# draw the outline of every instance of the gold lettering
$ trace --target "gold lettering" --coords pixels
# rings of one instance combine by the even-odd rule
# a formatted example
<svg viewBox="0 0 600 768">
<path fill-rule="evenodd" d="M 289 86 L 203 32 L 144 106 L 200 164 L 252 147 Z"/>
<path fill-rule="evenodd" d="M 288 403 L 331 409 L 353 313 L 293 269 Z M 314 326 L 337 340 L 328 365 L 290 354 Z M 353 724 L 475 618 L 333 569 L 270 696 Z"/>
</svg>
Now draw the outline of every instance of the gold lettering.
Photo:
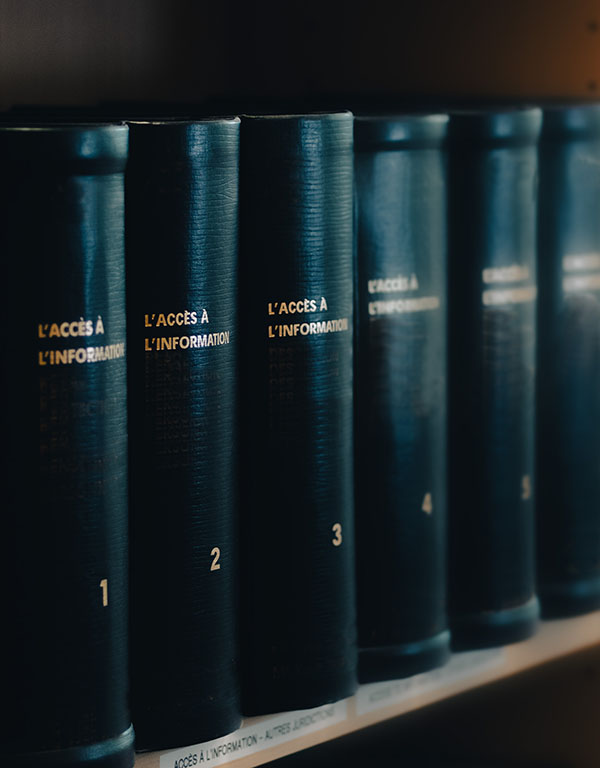
<svg viewBox="0 0 600 768">
<path fill-rule="evenodd" d="M 221 552 L 219 547 L 214 547 L 211 551 L 211 555 L 213 559 L 210 570 L 213 571 L 219 570 L 221 567 L 220 563 L 218 562 L 220 557 Z"/>
<path fill-rule="evenodd" d="M 342 527 L 340 523 L 335 523 L 332 527 L 332 532 L 336 535 L 332 540 L 332 544 L 338 548 L 342 543 Z"/>
<path fill-rule="evenodd" d="M 108 580 L 105 578 L 100 581 L 100 587 L 102 591 L 102 603 L 103 607 L 108 606 Z"/>
</svg>

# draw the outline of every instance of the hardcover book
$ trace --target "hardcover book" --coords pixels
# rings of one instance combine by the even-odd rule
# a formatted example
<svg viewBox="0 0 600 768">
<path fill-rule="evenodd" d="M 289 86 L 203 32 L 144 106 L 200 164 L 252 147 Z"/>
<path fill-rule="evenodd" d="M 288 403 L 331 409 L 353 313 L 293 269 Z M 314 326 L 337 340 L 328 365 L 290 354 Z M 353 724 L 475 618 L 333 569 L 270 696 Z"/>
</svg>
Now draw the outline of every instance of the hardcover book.
<svg viewBox="0 0 600 768">
<path fill-rule="evenodd" d="M 0 127 L 0 157 L 2 165 L 0 247 L 3 254 L 3 293 L 0 309 L 3 361 L 10 361 L 12 374 L 0 377 L 2 435 L 8 449 L 0 469 L 3 492 L 3 568 L 7 588 L 3 597 L 4 651 L 3 693 L 8 703 L 2 719 L 0 746 L 5 764 L 48 767 L 93 765 L 104 768 L 130 768 L 133 764 L 133 733 L 128 705 L 128 555 L 126 341 L 124 261 L 124 174 L 128 143 L 127 125 L 56 125 Z"/>
<path fill-rule="evenodd" d="M 536 280 L 537 145 L 542 116 L 539 108 L 484 109 L 451 113 L 449 127 L 449 518 L 449 609 L 453 646 L 458 649 L 498 645 L 529 637 L 536 630 L 539 608 L 535 586 L 534 509 L 534 411 L 537 285 Z"/>
<path fill-rule="evenodd" d="M 543 616 L 551 618 L 574 615 L 600 608 L 600 364 L 600 118 L 600 104 L 545 107 L 540 147 L 539 246 L 538 252 L 539 306 L 537 416 L 537 483 L 538 586 Z"/>
<path fill-rule="evenodd" d="M 353 169 L 351 112 L 241 118 L 241 304 L 243 359 L 241 400 L 243 429 L 242 504 L 242 706 L 245 715 L 300 709 L 343 698 L 355 690 L 357 658 L 354 579 L 353 493 L 353 251 Z"/>
<path fill-rule="evenodd" d="M 137 750 L 160 749 L 211 740 L 237 729 L 240 721 L 237 621 L 237 449 L 237 290 L 239 118 L 195 121 L 130 121 L 130 155 L 126 174 L 130 433 L 132 572 L 132 701 Z"/>
<path fill-rule="evenodd" d="M 356 429 L 356 545 L 359 648 L 359 678 L 361 682 L 405 677 L 442 665 L 449 656 L 450 639 L 446 609 L 446 370 L 447 366 L 446 269 L 446 169 L 444 144 L 448 119 L 446 115 L 407 115 L 355 118 L 355 165 L 357 200 L 358 313 L 355 396 Z"/>
</svg>

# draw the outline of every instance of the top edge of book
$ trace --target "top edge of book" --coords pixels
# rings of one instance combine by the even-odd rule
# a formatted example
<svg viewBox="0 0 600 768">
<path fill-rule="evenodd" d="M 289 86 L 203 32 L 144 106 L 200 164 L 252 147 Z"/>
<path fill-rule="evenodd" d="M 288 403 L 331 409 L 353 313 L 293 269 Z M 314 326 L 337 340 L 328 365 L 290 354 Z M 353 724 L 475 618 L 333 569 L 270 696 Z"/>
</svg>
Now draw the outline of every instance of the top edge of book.
<svg viewBox="0 0 600 768">
<path fill-rule="evenodd" d="M 173 127 L 190 126 L 208 124 L 239 124 L 242 120 L 237 116 L 209 116 L 205 117 L 143 117 L 127 118 L 126 123 L 131 126 L 137 127 L 141 126 L 156 127 Z"/>
<path fill-rule="evenodd" d="M 18 167 L 26 165 L 31 169 L 43 169 L 56 166 L 63 166 L 70 171 L 78 173 L 115 173 L 124 169 L 128 154 L 129 127 L 124 123 L 96 124 L 60 123 L 48 125 L 44 124 L 24 125 L 0 125 L 0 159 L 4 167 Z"/>
<path fill-rule="evenodd" d="M 150 114 L 137 116 L 92 114 L 68 118 L 61 116 L 41 115 L 33 116 L 11 115 L 0 121 L 0 129 L 10 128 L 23 130 L 44 129 L 52 130 L 65 129 L 88 129 L 118 126 L 144 125 L 161 126 L 208 124 L 217 123 L 236 124 L 241 122 L 239 117 L 235 115 L 190 116 L 186 115 L 160 116 Z"/>
<path fill-rule="evenodd" d="M 551 138 L 560 138 L 595 137 L 600 139 L 600 103 L 595 102 L 583 103 L 567 103 L 544 104 L 543 112 L 542 139 Z"/>
<path fill-rule="evenodd" d="M 497 107 L 479 107 L 451 110 L 449 112 L 448 135 L 450 140 L 482 141 L 491 143 L 526 144 L 534 143 L 538 140 L 542 126 L 543 112 L 539 106 L 517 105 Z"/>
<path fill-rule="evenodd" d="M 387 147 L 391 148 L 403 146 L 434 146 L 440 144 L 445 138 L 449 119 L 447 114 L 420 113 L 369 114 L 359 114 L 355 116 L 354 136 L 355 146 L 358 150 L 365 148 Z"/>
<path fill-rule="evenodd" d="M 347 120 L 353 117 L 353 113 L 349 110 L 334 110 L 332 111 L 316 111 L 293 113 L 278 113 L 274 112 L 256 113 L 242 113 L 241 118 L 245 120 L 259 121 L 263 120 L 268 121 L 288 121 L 292 122 L 310 120 Z"/>
<path fill-rule="evenodd" d="M 128 129 L 126 121 L 121 119 L 107 120 L 105 121 L 97 119 L 92 121 L 76 120 L 49 120 L 31 121 L 29 120 L 0 122 L 0 131 L 7 132 L 59 134 L 69 132 L 80 132 L 105 131 L 109 132 L 120 131 L 126 134 Z"/>
</svg>

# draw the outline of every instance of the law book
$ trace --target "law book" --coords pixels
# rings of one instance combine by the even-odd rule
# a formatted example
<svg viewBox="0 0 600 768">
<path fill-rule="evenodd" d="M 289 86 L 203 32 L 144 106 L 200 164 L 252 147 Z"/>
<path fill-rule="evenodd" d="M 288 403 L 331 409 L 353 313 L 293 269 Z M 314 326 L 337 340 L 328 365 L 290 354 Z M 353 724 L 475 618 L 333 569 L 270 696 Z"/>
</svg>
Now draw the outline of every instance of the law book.
<svg viewBox="0 0 600 768">
<path fill-rule="evenodd" d="M 537 148 L 542 112 L 536 107 L 495 107 L 451 112 L 449 127 L 449 527 L 448 599 L 453 648 L 460 649 L 498 645 L 526 638 L 536 631 L 539 611 L 535 580 L 534 487 L 534 411 L 537 289 L 536 276 Z"/>
<path fill-rule="evenodd" d="M 3 494 L 2 577 L 3 659 L 2 692 L 6 702 L 0 729 L 0 749 L 4 765 L 43 768 L 74 767 L 129 768 L 134 764 L 133 735 L 128 699 L 128 541 L 125 281 L 124 277 L 124 174 L 128 144 L 127 125 L 55 125 L 0 127 L 0 249 L 3 255 L 2 299 L 0 303 L 1 353 L 4 375 L 0 377 L 1 427 L 5 448 L 0 473 Z"/>
<path fill-rule="evenodd" d="M 353 514 L 353 119 L 350 112 L 294 115 L 242 116 L 240 181 L 241 239 L 242 426 L 243 430 L 242 501 L 241 513 L 243 542 L 241 583 L 242 651 L 242 708 L 245 715 L 301 709 L 344 698 L 355 690 L 357 665 Z"/>
<path fill-rule="evenodd" d="M 126 177 L 127 304 L 129 332 L 130 472 L 132 567 L 132 703 L 137 751 L 160 749 L 212 740 L 236 729 L 240 724 L 237 598 L 238 567 L 237 506 L 237 424 L 238 322 L 237 318 L 239 118 L 217 118 L 197 121 L 130 121 L 130 153 Z"/>
<path fill-rule="evenodd" d="M 357 342 L 355 370 L 356 458 L 356 536 L 359 678 L 362 683 L 410 676 L 442 665 L 449 657 L 450 642 L 446 606 L 446 374 L 447 370 L 446 263 L 447 254 L 445 141 L 448 118 L 442 114 L 403 114 L 356 117 L 354 138 L 357 212 Z"/>
<path fill-rule="evenodd" d="M 543 617 L 554 618 L 579 614 L 600 608 L 600 413 L 600 171 L 600 104 L 559 105 L 545 106 L 540 146 L 540 174 L 538 279 L 539 284 L 537 422 L 537 511 L 538 587 Z"/>
</svg>

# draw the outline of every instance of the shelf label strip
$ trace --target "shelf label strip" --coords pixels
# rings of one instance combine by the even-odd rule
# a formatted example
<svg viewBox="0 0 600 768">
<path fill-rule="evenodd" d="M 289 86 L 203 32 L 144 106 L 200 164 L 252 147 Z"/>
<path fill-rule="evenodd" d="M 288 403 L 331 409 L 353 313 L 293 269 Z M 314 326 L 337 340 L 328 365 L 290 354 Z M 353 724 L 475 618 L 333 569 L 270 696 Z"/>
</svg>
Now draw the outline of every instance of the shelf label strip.
<svg viewBox="0 0 600 768">
<path fill-rule="evenodd" d="M 359 716 L 438 690 L 442 690 L 460 681 L 480 674 L 485 671 L 501 666 L 506 662 L 503 648 L 455 653 L 445 666 L 404 679 L 363 685 L 359 689 L 356 695 L 356 711 Z"/>
<path fill-rule="evenodd" d="M 245 725 L 230 735 L 207 742 L 168 752 L 160 756 L 160 768 L 197 768 L 222 765 L 332 726 L 347 719 L 347 700 L 311 709 L 288 712 L 258 719 Z"/>
</svg>

